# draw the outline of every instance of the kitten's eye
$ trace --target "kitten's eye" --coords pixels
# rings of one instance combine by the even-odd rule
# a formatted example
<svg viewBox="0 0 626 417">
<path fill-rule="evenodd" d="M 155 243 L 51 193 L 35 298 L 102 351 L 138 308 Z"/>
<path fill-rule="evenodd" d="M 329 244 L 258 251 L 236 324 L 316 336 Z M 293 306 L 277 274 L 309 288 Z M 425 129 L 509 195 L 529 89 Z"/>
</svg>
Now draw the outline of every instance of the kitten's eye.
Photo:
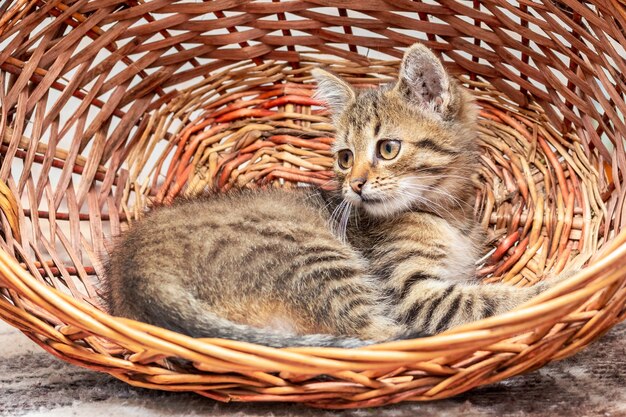
<svg viewBox="0 0 626 417">
<path fill-rule="evenodd" d="M 338 160 L 338 164 L 340 168 L 345 170 L 350 169 L 353 163 L 353 153 L 349 150 L 342 150 L 338 152 L 337 156 Z"/>
<path fill-rule="evenodd" d="M 401 146 L 401 142 L 397 140 L 380 140 L 378 144 L 377 152 L 379 157 L 386 160 L 390 160 L 396 157 L 400 150 Z"/>
</svg>

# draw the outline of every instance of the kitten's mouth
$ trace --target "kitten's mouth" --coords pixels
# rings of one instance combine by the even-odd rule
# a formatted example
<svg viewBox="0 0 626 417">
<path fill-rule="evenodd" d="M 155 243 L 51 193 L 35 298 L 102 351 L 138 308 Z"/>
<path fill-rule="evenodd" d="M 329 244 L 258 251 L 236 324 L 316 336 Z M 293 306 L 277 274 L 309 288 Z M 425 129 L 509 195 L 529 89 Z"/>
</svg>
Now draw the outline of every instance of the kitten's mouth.
<svg viewBox="0 0 626 417">
<path fill-rule="evenodd" d="M 376 204 L 381 203 L 384 201 L 380 198 L 361 196 L 361 200 L 363 203 L 370 204 Z"/>
</svg>

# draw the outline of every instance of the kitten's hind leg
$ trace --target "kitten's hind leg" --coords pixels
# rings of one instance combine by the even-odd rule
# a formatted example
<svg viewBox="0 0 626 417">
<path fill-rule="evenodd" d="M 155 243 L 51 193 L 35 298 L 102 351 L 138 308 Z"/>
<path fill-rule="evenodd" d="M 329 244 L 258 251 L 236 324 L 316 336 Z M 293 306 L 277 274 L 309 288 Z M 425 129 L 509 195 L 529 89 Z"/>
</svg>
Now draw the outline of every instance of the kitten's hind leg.
<svg viewBox="0 0 626 417">
<path fill-rule="evenodd" d="M 325 263 L 323 267 L 308 272 L 297 280 L 298 290 L 290 293 L 300 296 L 290 302 L 306 327 L 306 333 L 325 333 L 353 337 L 370 342 L 379 342 L 397 339 L 405 329 L 388 316 L 388 308 L 382 301 L 380 287 L 376 280 L 366 274 L 361 260 L 355 258 L 342 265 L 336 262 Z"/>
</svg>

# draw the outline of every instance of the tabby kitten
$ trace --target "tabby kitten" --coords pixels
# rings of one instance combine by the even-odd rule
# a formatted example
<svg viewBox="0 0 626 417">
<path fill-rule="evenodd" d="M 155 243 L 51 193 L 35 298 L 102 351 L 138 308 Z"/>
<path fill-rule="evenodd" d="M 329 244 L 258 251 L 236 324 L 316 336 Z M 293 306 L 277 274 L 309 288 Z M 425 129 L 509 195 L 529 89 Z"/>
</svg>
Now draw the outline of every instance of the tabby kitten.
<svg viewBox="0 0 626 417">
<path fill-rule="evenodd" d="M 451 327 L 508 311 L 537 294 L 549 285 L 545 283 L 529 288 L 518 288 L 502 284 L 478 285 L 475 279 L 475 264 L 483 248 L 484 237 L 474 219 L 473 207 L 474 193 L 473 180 L 477 177 L 479 160 L 476 123 L 477 110 L 469 95 L 445 70 L 438 58 L 423 45 L 415 44 L 404 55 L 397 84 L 376 89 L 354 91 L 350 85 L 320 68 L 313 71 L 319 85 L 317 94 L 333 110 L 336 133 L 334 148 L 338 181 L 343 185 L 339 231 L 347 231 L 348 242 L 369 260 L 369 272 L 378 279 L 385 295 L 388 316 L 410 331 L 436 333 Z M 354 205 L 357 215 L 353 218 L 348 214 Z"/>
<path fill-rule="evenodd" d="M 346 230 L 349 243 L 367 258 L 370 264 L 368 271 L 378 279 L 384 292 L 388 316 L 409 332 L 437 333 L 454 326 L 506 312 L 534 296 L 551 284 L 545 283 L 529 288 L 518 288 L 503 284 L 477 285 L 475 278 L 475 264 L 483 248 L 484 237 L 474 218 L 473 208 L 474 194 L 473 179 L 477 176 L 479 159 L 476 122 L 477 110 L 469 95 L 445 70 L 438 58 L 423 45 L 415 44 L 404 54 L 397 84 L 381 88 L 356 91 L 336 76 L 319 69 L 313 70 L 319 86 L 317 94 L 333 111 L 336 130 L 335 152 L 337 180 L 342 184 L 343 210 L 348 213 L 354 205 L 358 215 L 353 219 L 347 214 L 338 216 L 343 220 L 338 230 Z"/>
<path fill-rule="evenodd" d="M 509 310 L 538 293 L 544 286 L 520 289 L 504 285 L 477 286 L 473 283 L 474 263 L 481 250 L 482 237 L 473 219 L 471 177 L 477 173 L 476 111 L 467 94 L 446 73 L 438 59 L 423 46 L 415 45 L 406 52 L 397 84 L 383 88 L 356 91 L 335 76 L 318 69 L 314 74 L 319 83 L 318 94 L 332 109 L 337 130 L 335 149 L 337 178 L 342 188 L 330 196 L 314 189 L 253 191 L 240 191 L 177 202 L 173 206 L 154 209 L 123 235 L 109 258 L 104 284 L 111 312 L 197 337 L 220 337 L 273 346 L 336 346 L 347 347 L 433 332 Z"/>
</svg>

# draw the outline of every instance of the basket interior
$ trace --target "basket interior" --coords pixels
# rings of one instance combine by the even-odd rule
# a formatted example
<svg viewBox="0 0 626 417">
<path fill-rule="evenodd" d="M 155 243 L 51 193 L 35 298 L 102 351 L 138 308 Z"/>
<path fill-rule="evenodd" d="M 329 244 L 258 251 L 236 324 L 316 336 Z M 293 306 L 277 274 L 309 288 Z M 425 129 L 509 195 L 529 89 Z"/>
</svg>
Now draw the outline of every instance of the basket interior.
<svg viewBox="0 0 626 417">
<path fill-rule="evenodd" d="M 77 162 L 64 195 L 51 192 L 55 163 L 50 168 L 47 187 L 37 190 L 36 159 L 26 183 L 28 191 L 18 203 L 19 229 L 23 239 L 35 235 L 41 245 L 21 245 L 18 257 L 34 276 L 47 284 L 99 307 L 98 284 L 103 262 L 116 237 L 154 203 L 169 203 L 178 196 L 245 187 L 285 187 L 306 186 L 333 187 L 332 158 L 330 151 L 333 129 L 326 110 L 311 97 L 315 87 L 308 71 L 321 64 L 352 81 L 357 87 L 366 88 L 392 80 L 398 65 L 397 61 L 376 61 L 364 68 L 344 61 L 302 60 L 296 70 L 285 63 L 258 64 L 250 61 L 243 61 L 183 90 L 146 116 L 131 138 L 129 146 L 112 152 L 111 159 L 122 159 L 126 162 L 113 174 L 104 166 L 91 166 L 92 186 L 82 187 L 91 155 L 107 153 L 104 141 L 88 150 L 82 165 Z M 580 139 L 572 133 L 564 135 L 549 122 L 543 109 L 534 102 L 522 109 L 491 86 L 462 78 L 480 105 L 481 182 L 476 184 L 476 215 L 488 233 L 490 244 L 477 269 L 478 277 L 485 282 L 503 281 L 518 286 L 533 285 L 547 274 L 561 272 L 574 258 L 579 267 L 604 243 L 601 231 L 608 187 L 607 174 L 598 164 L 600 160 L 586 156 Z M 62 182 L 63 165 L 59 164 L 57 181 Z M 12 168 L 19 172 L 19 158 Z"/>
</svg>

